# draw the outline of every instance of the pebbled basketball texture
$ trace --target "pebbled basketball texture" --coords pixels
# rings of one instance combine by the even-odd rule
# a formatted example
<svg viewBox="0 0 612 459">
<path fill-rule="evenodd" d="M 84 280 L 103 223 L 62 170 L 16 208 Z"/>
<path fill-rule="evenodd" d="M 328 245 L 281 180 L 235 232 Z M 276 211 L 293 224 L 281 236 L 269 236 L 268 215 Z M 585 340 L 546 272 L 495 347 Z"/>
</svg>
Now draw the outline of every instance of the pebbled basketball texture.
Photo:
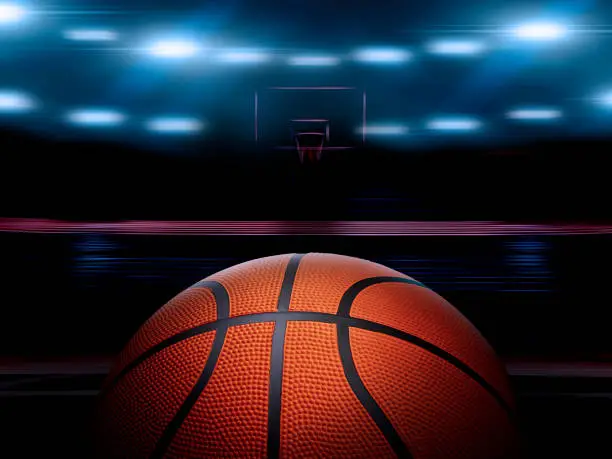
<svg viewBox="0 0 612 459">
<path fill-rule="evenodd" d="M 339 255 L 313 253 L 305 255 L 282 255 L 255 260 L 226 269 L 186 289 L 157 311 L 138 331 L 119 356 L 100 394 L 97 422 L 98 452 L 104 458 L 190 458 L 213 457 L 240 458 L 294 458 L 317 457 L 342 458 L 435 458 L 496 459 L 517 457 L 514 406 L 505 371 L 485 339 L 453 306 L 419 282 L 396 271 L 368 261 Z"/>
</svg>

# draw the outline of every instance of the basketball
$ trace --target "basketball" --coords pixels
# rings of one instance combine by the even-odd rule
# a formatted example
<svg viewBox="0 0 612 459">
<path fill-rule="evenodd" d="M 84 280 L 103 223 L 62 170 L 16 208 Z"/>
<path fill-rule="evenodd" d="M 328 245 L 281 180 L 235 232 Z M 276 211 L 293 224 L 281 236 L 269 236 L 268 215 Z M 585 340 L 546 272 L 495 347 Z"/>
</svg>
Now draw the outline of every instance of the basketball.
<svg viewBox="0 0 612 459">
<path fill-rule="evenodd" d="M 214 274 L 187 289 L 164 305 L 141 327 L 120 354 L 104 384 L 98 402 L 96 433 L 101 457 L 118 458 L 282 457 L 379 458 L 450 458 L 491 459 L 516 457 L 516 426 L 513 398 L 504 368 L 479 331 L 448 302 L 421 283 L 401 273 L 370 261 L 338 255 L 312 253 L 304 255 L 280 255 L 247 262 Z"/>
</svg>

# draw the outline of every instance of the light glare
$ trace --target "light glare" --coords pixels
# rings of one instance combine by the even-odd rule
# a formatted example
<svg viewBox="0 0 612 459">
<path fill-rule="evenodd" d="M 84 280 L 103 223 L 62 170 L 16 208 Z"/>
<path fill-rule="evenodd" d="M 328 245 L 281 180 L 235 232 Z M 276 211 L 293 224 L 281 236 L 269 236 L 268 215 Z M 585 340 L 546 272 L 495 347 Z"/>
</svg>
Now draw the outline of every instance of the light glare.
<svg viewBox="0 0 612 459">
<path fill-rule="evenodd" d="M 76 110 L 69 113 L 67 117 L 68 121 L 75 125 L 94 126 L 112 126 L 122 124 L 126 117 L 122 113 L 113 110 L 97 109 L 92 109 L 90 110 Z"/>
<path fill-rule="evenodd" d="M 202 122 L 194 118 L 178 117 L 158 117 L 160 118 L 155 118 L 146 123 L 147 130 L 160 133 L 192 133 L 201 131 L 204 127 Z"/>
<path fill-rule="evenodd" d="M 289 58 L 289 64 L 296 66 L 335 66 L 341 62 L 338 58 L 330 56 L 297 56 Z"/>
<path fill-rule="evenodd" d="M 112 30 L 96 29 L 73 29 L 64 31 L 63 35 L 65 39 L 76 41 L 114 41 L 118 39 L 118 34 Z"/>
<path fill-rule="evenodd" d="M 180 59 L 194 57 L 200 50 L 199 46 L 195 42 L 179 40 L 169 40 L 167 41 L 160 41 L 156 42 L 149 47 L 148 52 L 151 55 L 155 57 L 173 59 Z"/>
<path fill-rule="evenodd" d="M 219 61 L 224 63 L 241 64 L 250 64 L 263 63 L 269 61 L 271 58 L 269 54 L 258 51 L 252 50 L 230 50 L 219 53 L 218 58 Z"/>
<path fill-rule="evenodd" d="M 484 49 L 484 45 L 481 43 L 473 41 L 458 41 L 442 40 L 430 43 L 427 48 L 430 53 L 442 55 L 476 55 L 481 53 Z"/>
<path fill-rule="evenodd" d="M 595 99 L 600 104 L 605 106 L 612 107 L 612 91 L 608 93 L 603 94 Z"/>
<path fill-rule="evenodd" d="M 373 125 L 368 125 L 361 127 L 357 129 L 358 134 L 362 134 L 378 136 L 399 136 L 407 134 L 409 131 L 408 127 L 403 125 L 392 125 L 394 124 L 384 125 L 380 124 L 380 125 L 375 124 Z"/>
<path fill-rule="evenodd" d="M 5 112 L 16 113 L 29 111 L 36 107 L 32 98 L 25 94 L 17 91 L 0 91 L 0 112 Z"/>
<path fill-rule="evenodd" d="M 431 130 L 444 131 L 473 131 L 478 129 L 483 125 L 480 121 L 470 118 L 440 118 L 431 120 L 427 124 L 427 128 Z"/>
<path fill-rule="evenodd" d="M 567 29 L 560 24 L 540 22 L 536 23 L 529 23 L 518 26 L 515 30 L 514 33 L 517 38 L 524 40 L 549 41 L 561 39 L 567 34 Z"/>
<path fill-rule="evenodd" d="M 5 23 L 13 23 L 21 21 L 24 17 L 26 13 L 25 9 L 19 5 L 6 3 L 2 3 L 0 6 L 0 24 Z"/>
<path fill-rule="evenodd" d="M 560 110 L 552 109 L 519 109 L 510 111 L 506 115 L 507 119 L 518 120 L 551 120 L 558 119 L 562 117 L 562 113 Z"/>
<path fill-rule="evenodd" d="M 399 63 L 407 61 L 412 58 L 412 54 L 406 50 L 387 48 L 382 48 L 378 49 L 374 48 L 366 48 L 355 52 L 354 55 L 355 60 L 366 63 L 376 63 L 383 64 Z"/>
</svg>

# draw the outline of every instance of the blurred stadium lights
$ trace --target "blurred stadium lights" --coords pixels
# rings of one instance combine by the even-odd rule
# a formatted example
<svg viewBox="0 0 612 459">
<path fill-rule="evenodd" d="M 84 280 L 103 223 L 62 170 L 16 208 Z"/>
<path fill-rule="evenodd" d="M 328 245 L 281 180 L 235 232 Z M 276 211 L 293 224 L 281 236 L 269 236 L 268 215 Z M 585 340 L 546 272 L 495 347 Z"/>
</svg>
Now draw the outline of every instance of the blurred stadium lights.
<svg viewBox="0 0 612 459">
<path fill-rule="evenodd" d="M 148 47 L 147 46 L 146 51 L 150 56 L 166 59 L 185 59 L 193 57 L 201 51 L 201 48 L 195 41 L 175 39 L 176 40 L 161 40 L 154 42 Z"/>
<path fill-rule="evenodd" d="M 375 136 L 400 136 L 408 134 L 409 130 L 407 126 L 399 124 L 368 124 L 368 125 L 360 127 L 356 130 L 358 134 L 363 134 Z"/>
<path fill-rule="evenodd" d="M 608 107 L 612 107 L 612 92 L 607 92 L 595 98 L 596 103 Z"/>
<path fill-rule="evenodd" d="M 366 48 L 358 50 L 353 53 L 353 58 L 357 61 L 365 63 L 380 64 L 393 64 L 402 63 L 408 61 L 412 58 L 412 53 L 406 50 L 391 48 Z"/>
<path fill-rule="evenodd" d="M 8 90 L 0 90 L 0 113 L 21 113 L 30 111 L 35 108 L 35 101 L 29 96 L 23 92 Z"/>
<path fill-rule="evenodd" d="M 432 54 L 458 56 L 472 56 L 480 54 L 486 49 L 483 43 L 477 41 L 457 40 L 437 40 L 439 41 L 434 41 L 427 44 L 427 51 Z"/>
<path fill-rule="evenodd" d="M 118 39 L 118 34 L 112 30 L 100 29 L 73 29 L 71 30 L 67 30 L 63 32 L 63 37 L 68 40 L 77 41 L 114 41 Z"/>
<path fill-rule="evenodd" d="M 506 118 L 513 120 L 528 121 L 546 121 L 558 119 L 562 117 L 563 115 L 562 111 L 557 109 L 533 108 L 522 108 L 513 110 L 506 113 Z"/>
<path fill-rule="evenodd" d="M 199 132 L 204 128 L 204 123 L 198 119 L 185 117 L 159 117 L 149 120 L 146 124 L 146 129 L 153 132 L 168 134 L 187 134 Z"/>
<path fill-rule="evenodd" d="M 68 113 L 67 120 L 72 124 L 86 126 L 92 126 L 109 127 L 116 126 L 124 122 L 126 118 L 123 114 L 115 110 L 103 109 L 85 109 L 81 110 L 76 110 Z"/>
<path fill-rule="evenodd" d="M 255 64 L 269 62 L 273 58 L 270 54 L 257 50 L 239 49 L 234 50 L 228 50 L 219 52 L 216 57 L 216 60 L 223 63 L 238 64 Z"/>
<path fill-rule="evenodd" d="M 564 25 L 558 23 L 546 22 L 530 22 L 517 26 L 513 31 L 514 36 L 520 40 L 533 41 L 554 41 L 562 39 L 567 35 L 568 31 Z"/>
<path fill-rule="evenodd" d="M 26 14 L 25 8 L 19 5 L 10 3 L 0 3 L 0 24 L 4 24 L 15 23 L 19 22 L 23 20 Z"/>
<path fill-rule="evenodd" d="M 298 66 L 335 66 L 340 64 L 340 59 L 336 57 L 330 56 L 316 56 L 311 55 L 307 56 L 294 56 L 289 58 L 288 61 L 289 65 Z"/>
<path fill-rule="evenodd" d="M 461 132 L 474 131 L 479 129 L 482 127 L 482 123 L 477 119 L 466 117 L 444 117 L 442 118 L 435 118 L 428 121 L 427 126 L 428 130 L 457 132 Z"/>
</svg>

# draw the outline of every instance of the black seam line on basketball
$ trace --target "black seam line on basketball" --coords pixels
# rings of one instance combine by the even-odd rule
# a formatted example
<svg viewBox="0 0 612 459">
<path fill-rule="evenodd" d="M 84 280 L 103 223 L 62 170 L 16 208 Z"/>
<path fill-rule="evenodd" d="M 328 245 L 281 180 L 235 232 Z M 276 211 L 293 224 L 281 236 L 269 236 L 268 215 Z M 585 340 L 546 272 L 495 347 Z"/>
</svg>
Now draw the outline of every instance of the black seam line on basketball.
<svg viewBox="0 0 612 459">
<path fill-rule="evenodd" d="M 302 259 L 306 255 L 302 254 L 295 254 L 290 259 L 286 268 L 282 285 L 277 304 L 277 310 L 280 312 L 284 312 L 289 311 L 289 307 L 294 283 L 299 265 Z"/>
<path fill-rule="evenodd" d="M 203 370 L 196 383 L 173 418 L 168 424 L 160 437 L 150 458 L 153 459 L 158 459 L 163 457 L 179 429 L 195 404 L 208 383 L 212 375 L 218 361 L 228 330 L 228 325 L 218 327 L 214 338 L 212 347 Z"/>
<path fill-rule="evenodd" d="M 400 283 L 409 284 L 425 288 L 427 288 L 424 284 L 412 279 L 402 277 L 388 276 L 380 276 L 376 277 L 373 277 L 360 280 L 349 287 L 342 296 L 338 309 L 338 315 L 344 317 L 350 317 L 350 310 L 355 299 L 362 291 L 371 286 L 384 283 Z"/>
<path fill-rule="evenodd" d="M 486 379 L 458 358 L 429 342 L 391 327 L 385 327 L 385 331 L 377 327 L 360 327 L 353 325 L 349 325 L 358 328 L 368 329 L 372 331 L 377 331 L 408 341 L 433 354 L 443 359 L 457 368 L 476 382 L 488 392 L 506 412 L 512 421 L 516 422 L 515 414 L 511 407 L 496 389 L 486 381 Z M 357 282 L 347 289 L 341 298 L 338 310 L 338 316 L 359 321 L 363 320 L 350 317 L 351 308 L 356 298 L 362 291 L 371 286 L 384 283 L 401 283 L 415 285 L 420 287 L 427 288 L 423 283 L 408 278 L 389 276 L 381 276 L 363 279 Z M 373 325 L 377 323 L 366 321 Z"/>
<path fill-rule="evenodd" d="M 398 458 L 410 459 L 413 457 L 408 448 L 395 428 L 384 412 L 367 389 L 359 376 L 352 354 L 350 343 L 349 328 L 347 324 L 338 323 L 336 327 L 338 340 L 338 348 L 343 369 L 346 378 L 353 392 L 359 401 L 368 413 L 387 441 Z"/>
<path fill-rule="evenodd" d="M 268 404 L 267 453 L 268 458 L 275 459 L 279 457 L 280 451 L 281 420 L 280 419 L 281 411 L 282 381 L 284 361 L 284 348 L 287 325 L 287 321 L 286 317 L 276 317 L 273 334 L 270 361 L 269 395 Z M 284 277 L 278 299 L 277 310 L 280 313 L 288 313 L 294 284 L 299 265 L 304 255 L 299 254 L 295 254 L 290 259 L 285 271 Z"/>
<path fill-rule="evenodd" d="M 199 334 L 205 333 L 216 329 L 219 320 L 229 316 L 229 295 L 225 287 L 219 282 L 204 279 L 191 286 L 188 290 L 195 288 L 208 288 L 212 291 L 217 307 L 218 313 L 221 304 L 227 311 L 227 315 L 224 316 L 218 315 L 218 320 L 189 329 L 179 333 L 153 346 L 140 355 L 123 369 L 101 392 L 101 397 L 104 397 L 117 383 L 121 379 L 129 372 L 156 353 L 166 348 L 183 340 L 188 339 Z M 344 294 L 339 307 L 339 315 L 342 315 L 340 309 L 347 300 L 350 299 L 351 303 L 360 291 L 372 285 L 385 282 L 402 282 L 422 286 L 424 285 L 416 281 L 405 278 L 397 277 L 374 277 L 361 280 L 351 286 Z M 297 263 L 294 268 L 293 281 L 300 261 L 305 255 L 296 254 L 291 259 L 286 269 L 288 270 L 291 265 L 291 262 L 297 259 Z M 248 315 L 240 317 L 250 317 Z"/>
<path fill-rule="evenodd" d="M 338 322 L 336 326 L 338 345 L 338 351 L 345 376 L 354 394 L 379 429 L 398 458 L 412 459 L 412 454 L 385 413 L 368 390 L 360 377 L 353 358 L 350 342 L 349 326 Z M 406 283 L 423 287 L 424 285 L 414 280 L 395 276 L 379 276 L 361 280 L 350 286 L 343 295 L 339 304 L 337 313 L 339 317 L 350 318 L 350 311 L 353 303 L 357 296 L 367 288 L 371 286 L 386 283 L 397 282 Z"/>
<path fill-rule="evenodd" d="M 198 326 L 180 333 L 158 344 L 140 356 L 136 364 L 129 366 L 132 368 L 161 350 L 191 337 L 214 330 L 227 324 L 228 327 L 255 323 L 273 322 L 285 318 L 289 321 L 308 321 L 334 324 L 344 323 L 348 326 L 380 333 L 391 336 L 418 346 L 424 350 L 441 358 L 457 368 L 476 382 L 488 392 L 508 414 L 512 420 L 516 421 L 515 415 L 512 409 L 500 394 L 481 376 L 477 372 L 457 358 L 440 348 L 429 342 L 410 334 L 385 325 L 363 319 L 342 317 L 331 314 L 312 312 L 268 312 L 234 317 Z"/>
<path fill-rule="evenodd" d="M 101 397 L 103 397 L 128 373 L 147 359 L 166 348 L 182 341 L 218 328 L 215 324 L 217 324 L 219 320 L 223 321 L 229 319 L 229 294 L 223 285 L 216 281 L 202 280 L 189 288 L 209 288 L 214 296 L 217 312 L 217 321 L 212 322 L 183 331 L 151 347 L 140 355 L 124 368 L 121 371 L 101 392 Z"/>
<path fill-rule="evenodd" d="M 227 325 L 218 328 L 215 334 L 210 352 L 204 358 L 206 359 L 204 367 L 197 381 L 177 412 L 169 423 L 160 437 L 151 456 L 151 459 L 157 459 L 163 457 L 179 429 L 195 404 L 211 378 L 220 356 L 224 344 L 228 329 Z M 204 280 L 195 285 L 199 287 L 206 287 L 211 288 L 217 308 L 217 319 L 221 320 L 229 318 L 229 295 L 226 289 L 218 282 Z"/>
</svg>

